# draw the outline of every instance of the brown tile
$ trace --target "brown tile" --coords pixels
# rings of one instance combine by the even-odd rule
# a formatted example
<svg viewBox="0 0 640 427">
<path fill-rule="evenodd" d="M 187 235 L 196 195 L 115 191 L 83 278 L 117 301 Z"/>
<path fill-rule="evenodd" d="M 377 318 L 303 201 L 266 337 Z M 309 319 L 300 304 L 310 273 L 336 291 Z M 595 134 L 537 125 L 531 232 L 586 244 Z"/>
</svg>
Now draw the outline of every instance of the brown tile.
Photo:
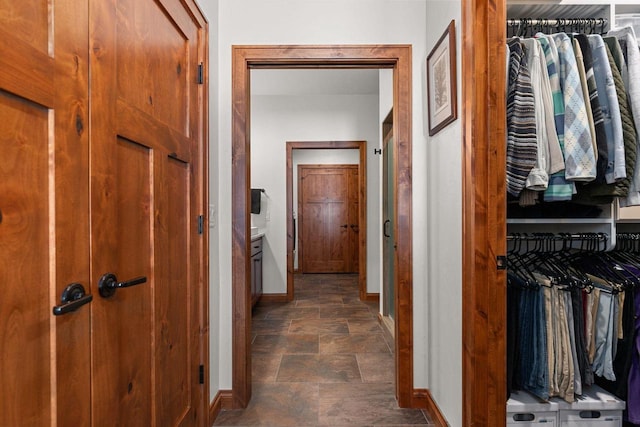
<svg viewBox="0 0 640 427">
<path fill-rule="evenodd" d="M 362 377 L 363 382 L 392 383 L 395 381 L 394 358 L 391 353 L 364 353 L 362 354 L 357 354 L 356 356 Z"/>
<path fill-rule="evenodd" d="M 349 329 L 347 321 L 343 319 L 293 319 L 288 332 L 292 334 L 317 334 L 321 333 L 342 334 L 349 334 Z"/>
<path fill-rule="evenodd" d="M 258 335 L 255 339 L 252 345 L 252 349 L 253 353 L 318 353 L 319 346 L 318 343 L 318 335 L 288 334 L 290 335 Z"/>
<path fill-rule="evenodd" d="M 334 305 L 339 306 L 343 306 L 343 296 L 339 294 L 319 294 L 321 295 L 299 296 L 296 299 L 296 307 L 300 308 L 303 307 L 309 307 L 330 306 Z"/>
<path fill-rule="evenodd" d="M 252 356 L 252 380 L 254 383 L 275 382 L 282 358 L 282 354 L 272 353 L 254 353 Z"/>
<path fill-rule="evenodd" d="M 428 425 L 427 419 L 422 411 L 414 409 L 402 409 L 398 407 L 395 398 L 395 386 L 391 383 L 339 383 L 335 384 L 319 384 L 319 391 L 320 406 L 319 415 L 319 424 L 323 426 L 354 425 L 374 425 L 378 426 L 403 425 Z"/>
<path fill-rule="evenodd" d="M 353 334 L 379 333 L 383 332 L 382 331 L 378 319 L 348 319 L 349 332 Z"/>
<path fill-rule="evenodd" d="M 348 398 L 338 399 L 320 399 L 319 416 L 319 424 L 324 426 L 355 425 L 369 424 L 376 425 L 400 425 L 404 424 L 415 425 L 428 425 L 427 419 L 420 409 L 403 409 L 398 407 L 395 398 L 380 398 L 372 399 L 368 397 L 352 396 Z"/>
<path fill-rule="evenodd" d="M 372 398 L 386 398 L 395 396 L 395 386 L 391 383 L 341 383 L 339 384 L 320 384 L 319 393 L 319 397 L 322 399 L 338 399 L 351 397 L 355 395 L 360 396 L 366 396 Z"/>
<path fill-rule="evenodd" d="M 366 306 L 354 306 L 335 306 L 320 307 L 320 318 L 331 318 L 338 319 L 336 318 L 353 319 L 374 319 L 376 318 L 370 311 Z"/>
<path fill-rule="evenodd" d="M 361 381 L 360 373 L 356 359 L 354 355 L 327 354 L 328 355 L 284 355 L 279 370 L 277 377 L 277 382 L 297 382 L 328 383 Z"/>
<path fill-rule="evenodd" d="M 319 347 L 320 353 L 389 353 L 390 350 L 381 333 L 376 334 L 352 334 L 348 335 L 322 334 L 319 337 L 320 346 Z"/>
<path fill-rule="evenodd" d="M 252 319 L 252 332 L 255 334 L 287 334 L 291 323 L 291 319 Z"/>
<path fill-rule="evenodd" d="M 243 410 L 222 411 L 213 425 L 220 426 L 280 426 L 284 427 L 291 426 L 313 426 L 318 425 L 318 385 L 302 383 L 276 383 L 272 384 L 253 384 L 252 398 L 247 408 Z"/>
<path fill-rule="evenodd" d="M 316 307 L 309 307 L 297 308 L 294 306 L 285 306 L 270 311 L 266 316 L 267 319 L 288 319 L 311 318 L 319 318 L 319 309 Z"/>
</svg>

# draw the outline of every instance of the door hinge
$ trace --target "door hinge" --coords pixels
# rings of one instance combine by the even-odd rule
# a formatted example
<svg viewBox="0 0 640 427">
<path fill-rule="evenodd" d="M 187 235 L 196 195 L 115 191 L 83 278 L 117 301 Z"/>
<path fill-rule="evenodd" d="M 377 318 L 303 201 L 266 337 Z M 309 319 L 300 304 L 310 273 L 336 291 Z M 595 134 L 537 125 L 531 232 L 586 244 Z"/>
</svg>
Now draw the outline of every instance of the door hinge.
<svg viewBox="0 0 640 427">
<path fill-rule="evenodd" d="M 204 379 L 205 381 L 204 375 L 205 377 L 204 365 L 199 365 L 199 384 L 204 384 Z"/>
<path fill-rule="evenodd" d="M 199 215 L 198 218 L 197 223 L 198 221 L 198 234 L 202 235 L 203 234 L 204 226 L 204 219 L 203 215 Z"/>
<path fill-rule="evenodd" d="M 505 270 L 507 267 L 507 257 L 503 255 L 500 255 L 496 256 L 496 262 L 497 270 Z"/>
<path fill-rule="evenodd" d="M 199 65 L 198 63 L 197 79 L 197 83 L 199 84 L 203 84 L 204 82 L 204 72 L 203 65 L 202 61 Z"/>
</svg>

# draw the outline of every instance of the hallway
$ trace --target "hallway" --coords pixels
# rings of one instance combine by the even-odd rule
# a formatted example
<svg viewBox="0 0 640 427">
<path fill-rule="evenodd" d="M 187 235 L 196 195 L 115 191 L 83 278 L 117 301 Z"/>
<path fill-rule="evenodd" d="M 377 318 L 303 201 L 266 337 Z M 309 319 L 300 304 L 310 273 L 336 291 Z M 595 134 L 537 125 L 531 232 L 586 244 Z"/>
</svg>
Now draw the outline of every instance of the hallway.
<svg viewBox="0 0 640 427">
<path fill-rule="evenodd" d="M 290 303 L 259 303 L 253 311 L 252 328 L 253 335 L 252 360 L 253 397 L 247 409 L 221 412 L 214 425 L 225 426 L 392 426 L 430 425 L 423 411 L 397 408 L 394 395 L 394 360 L 391 352 L 392 344 L 386 341 L 377 319 L 377 304 L 359 302 L 357 275 L 314 274 L 295 276 L 295 300 Z"/>
</svg>

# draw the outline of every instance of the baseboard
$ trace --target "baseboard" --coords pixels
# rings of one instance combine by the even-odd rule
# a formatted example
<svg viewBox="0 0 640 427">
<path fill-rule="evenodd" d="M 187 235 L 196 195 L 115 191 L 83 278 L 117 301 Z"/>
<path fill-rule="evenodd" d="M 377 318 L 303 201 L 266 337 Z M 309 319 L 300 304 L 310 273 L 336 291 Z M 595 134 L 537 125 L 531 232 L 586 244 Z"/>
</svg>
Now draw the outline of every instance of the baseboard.
<svg viewBox="0 0 640 427">
<path fill-rule="evenodd" d="M 381 313 L 378 313 L 378 321 L 382 328 L 383 334 L 394 352 L 395 346 L 391 344 L 394 343 L 395 332 L 393 329 L 393 325 L 389 324 L 390 320 L 385 320 Z"/>
<path fill-rule="evenodd" d="M 288 296 L 285 292 L 280 294 L 262 294 L 259 301 L 261 302 L 270 303 L 279 302 L 277 303 L 284 302 L 288 302 Z"/>
<path fill-rule="evenodd" d="M 224 409 L 232 409 L 233 398 L 232 397 L 232 390 L 220 390 L 216 395 L 212 401 L 210 405 L 209 412 L 209 426 L 212 426 L 220 412 Z"/>
<path fill-rule="evenodd" d="M 413 394 L 413 399 L 414 407 L 424 408 L 428 415 L 435 426 L 442 427 L 449 427 L 449 424 L 439 408 L 433 397 L 428 389 L 414 389 Z"/>
<path fill-rule="evenodd" d="M 366 293 L 365 297 L 365 301 L 370 302 L 375 302 L 379 303 L 380 299 L 380 294 L 378 293 Z"/>
</svg>

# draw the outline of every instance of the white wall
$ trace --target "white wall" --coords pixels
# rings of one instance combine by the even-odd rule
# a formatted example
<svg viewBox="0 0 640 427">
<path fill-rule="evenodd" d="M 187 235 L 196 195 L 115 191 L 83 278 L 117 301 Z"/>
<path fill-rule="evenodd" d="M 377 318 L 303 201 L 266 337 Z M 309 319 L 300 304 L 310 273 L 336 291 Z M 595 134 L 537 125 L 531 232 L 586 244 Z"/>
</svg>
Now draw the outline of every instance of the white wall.
<svg viewBox="0 0 640 427">
<path fill-rule="evenodd" d="M 264 188 L 268 206 L 262 215 L 252 215 L 253 224 L 264 229 L 265 235 L 263 242 L 263 289 L 265 293 L 286 293 L 286 141 L 337 141 L 366 140 L 372 147 L 367 149 L 367 157 L 373 158 L 373 147 L 378 147 L 378 95 L 341 95 L 265 96 L 261 95 L 251 97 L 251 187 Z M 375 186 L 368 190 L 368 214 L 371 222 L 379 221 L 379 195 L 376 199 Z M 336 156 L 335 150 L 325 150 L 324 155 L 316 154 L 317 161 L 352 163 L 354 155 L 347 159 Z M 373 271 L 367 288 L 372 292 L 378 292 L 380 279 L 375 273 L 376 266 L 367 264 Z M 367 249 L 373 254 L 381 251 L 372 235 Z M 367 179 L 377 183 L 375 168 L 369 168 Z M 355 150 L 355 164 L 360 160 Z M 266 221 L 267 213 L 271 219 Z M 294 210 L 298 211 L 295 202 Z"/>
<path fill-rule="evenodd" d="M 461 31 L 461 5 L 459 0 L 427 0 L 427 40 L 429 52 L 445 30 L 452 18 L 456 21 L 458 87 L 458 119 L 434 136 L 429 138 L 427 144 L 427 186 L 429 195 L 427 236 L 428 240 L 428 252 L 427 273 L 430 286 L 428 295 L 429 349 L 429 390 L 451 426 L 462 426 L 462 291 L 462 172 L 462 149 L 460 108 L 461 81 L 460 77 L 461 63 L 460 51 Z M 428 135 L 428 124 L 425 119 L 424 135 Z M 425 113 L 427 109 L 426 99 L 422 97 Z"/>
<path fill-rule="evenodd" d="M 210 83 L 219 87 L 219 93 L 210 102 L 217 105 L 219 127 L 212 130 L 212 159 L 211 168 L 212 201 L 217 204 L 218 218 L 218 234 L 212 234 L 211 244 L 218 259 L 212 260 L 220 268 L 211 278 L 211 288 L 219 287 L 219 300 L 211 300 L 210 316 L 219 318 L 219 360 L 212 355 L 212 371 L 218 368 L 217 389 L 212 384 L 211 394 L 231 388 L 231 317 L 231 102 L 231 45 L 280 44 L 408 44 L 413 45 L 413 148 L 413 246 L 414 268 L 413 276 L 414 324 L 414 388 L 428 388 L 427 367 L 427 336 L 429 319 L 427 315 L 427 266 L 428 252 L 427 243 L 427 170 L 434 164 L 441 173 L 445 165 L 437 165 L 437 159 L 427 160 L 427 147 L 423 119 L 424 62 L 427 52 L 427 3 L 423 0 L 218 0 L 219 33 L 211 33 L 210 46 L 218 45 L 218 55 L 211 58 L 211 64 L 217 64 L 219 76 Z M 215 8 L 214 0 L 201 0 L 203 9 L 210 19 Z M 452 215 L 444 219 L 444 226 L 455 220 L 455 204 Z M 439 22 L 434 27 L 439 29 L 443 24 Z M 450 145 L 456 144 L 456 140 L 451 140 Z M 429 204 L 440 202 L 432 199 Z"/>
</svg>

